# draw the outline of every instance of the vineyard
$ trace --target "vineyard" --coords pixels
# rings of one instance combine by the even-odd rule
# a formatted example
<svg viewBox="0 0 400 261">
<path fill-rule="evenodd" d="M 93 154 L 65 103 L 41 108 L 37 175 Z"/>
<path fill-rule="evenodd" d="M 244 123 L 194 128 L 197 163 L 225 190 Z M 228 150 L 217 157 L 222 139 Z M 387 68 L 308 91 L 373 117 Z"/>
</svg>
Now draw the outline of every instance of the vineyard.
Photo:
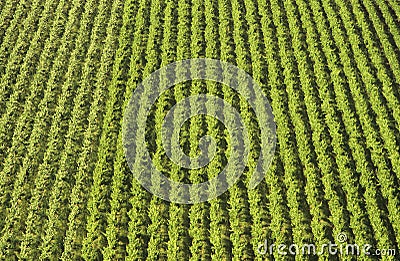
<svg viewBox="0 0 400 261">
<path fill-rule="evenodd" d="M 400 242 L 400 2 L 395 0 L 19 0 L 0 0 L 0 260 L 233 260 L 399 260 Z M 203 93 L 219 98 L 236 110 L 248 133 L 248 153 L 242 175 L 235 183 L 229 176 L 219 186 L 232 185 L 226 192 L 210 200 L 195 204 L 183 204 L 162 199 L 146 190 L 132 172 L 146 173 L 148 166 L 142 162 L 143 149 L 131 142 L 138 158 L 131 166 L 127 160 L 124 138 L 126 112 L 134 92 L 144 79 L 159 69 L 177 61 L 195 58 L 208 58 L 232 64 L 252 77 L 269 101 L 276 126 L 276 143 L 272 163 L 260 164 L 264 179 L 253 189 L 249 184 L 261 153 L 263 125 L 250 104 L 240 92 L 221 82 L 205 80 L 188 80 L 162 92 L 149 111 L 144 109 L 147 99 L 139 100 L 138 120 L 145 119 L 147 126 L 134 134 L 143 134 L 154 167 L 173 181 L 185 183 L 202 183 L 217 176 L 238 155 L 247 155 L 229 134 L 228 123 L 237 122 L 234 117 L 225 116 L 226 126 L 221 119 L 210 117 L 218 109 L 214 103 L 204 101 Z M 175 116 L 181 118 L 196 114 L 178 128 L 179 144 L 184 154 L 194 158 L 200 154 L 202 137 L 211 136 L 217 148 L 206 151 L 209 164 L 200 168 L 190 168 L 174 163 L 165 150 L 162 131 L 164 119 L 177 103 L 184 103 L 184 107 L 176 107 Z M 278 252 L 278 245 L 314 245 L 317 253 L 322 246 L 352 244 L 360 246 L 359 256 L 343 253 L 291 254 L 288 247 Z M 159 80 L 171 83 L 198 70 L 179 67 L 162 75 Z M 247 79 L 238 75 L 227 75 L 228 82 L 242 82 Z M 162 180 L 151 179 L 152 187 L 162 191 Z M 366 245 L 370 245 L 369 256 L 360 250 Z M 171 199 L 181 196 L 171 187 Z M 195 197 L 201 197 L 203 191 L 194 191 Z M 268 246 L 276 246 L 270 253 Z"/>
</svg>

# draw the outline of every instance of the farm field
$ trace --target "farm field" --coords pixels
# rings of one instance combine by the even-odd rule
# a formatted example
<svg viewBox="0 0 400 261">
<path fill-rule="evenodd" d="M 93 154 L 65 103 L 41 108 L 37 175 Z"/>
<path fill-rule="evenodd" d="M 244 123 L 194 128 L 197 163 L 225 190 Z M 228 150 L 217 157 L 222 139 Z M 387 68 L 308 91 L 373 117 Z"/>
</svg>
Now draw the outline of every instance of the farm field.
<svg viewBox="0 0 400 261">
<path fill-rule="evenodd" d="M 0 0 L 0 260 L 264 260 L 400 260 L 400 2 L 395 0 L 19 0 Z M 134 176 L 127 161 L 124 134 L 125 111 L 136 88 L 147 76 L 170 63 L 191 58 L 211 58 L 234 65 L 251 75 L 269 101 L 276 126 L 276 147 L 272 163 L 263 165 L 264 180 L 253 189 L 248 186 L 260 152 L 262 127 L 249 103 L 236 91 L 224 84 L 211 81 L 195 80 L 177 84 L 163 93 L 148 112 L 147 125 L 144 131 L 150 156 L 156 168 L 173 180 L 188 183 L 201 183 L 214 177 L 224 169 L 238 148 L 221 121 L 200 113 L 181 126 L 179 143 L 185 154 L 195 158 L 199 153 L 199 142 L 205 134 L 213 137 L 217 148 L 211 162 L 202 168 L 189 169 L 171 161 L 164 149 L 161 132 L 164 118 L 172 107 L 192 95 L 209 94 L 224 100 L 237 110 L 249 132 L 249 157 L 243 174 L 236 183 L 220 196 L 198 204 L 182 204 L 166 201 L 148 192 Z M 322 247 L 331 245 L 359 245 L 361 254 L 332 253 Z M 300 246 L 315 244 L 317 254 L 291 254 L 288 247 L 293 244 Z M 213 106 L 200 103 L 185 107 L 192 113 L 216 110 Z M 179 69 L 165 77 L 168 82 L 189 72 Z M 368 244 L 370 257 L 361 250 Z M 282 251 L 278 251 L 278 245 L 288 246 Z M 182 118 L 188 112 L 181 109 Z"/>
</svg>

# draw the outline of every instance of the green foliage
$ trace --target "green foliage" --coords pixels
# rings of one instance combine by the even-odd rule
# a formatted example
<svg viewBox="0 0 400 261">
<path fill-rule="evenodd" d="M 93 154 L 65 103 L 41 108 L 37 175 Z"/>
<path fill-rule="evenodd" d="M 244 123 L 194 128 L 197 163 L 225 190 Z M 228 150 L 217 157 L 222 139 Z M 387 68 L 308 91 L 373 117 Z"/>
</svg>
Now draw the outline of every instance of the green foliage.
<svg viewBox="0 0 400 261">
<path fill-rule="evenodd" d="M 263 255 L 257 251 L 266 239 L 271 245 L 315 243 L 318 249 L 323 244 L 338 243 L 337 234 L 346 233 L 348 243 L 371 244 L 375 248 L 400 249 L 400 90 L 400 3 L 396 0 L 142 0 L 3 0 L 0 4 L 0 260 L 286 260 L 293 260 L 292 256 L 281 256 L 276 251 Z M 250 153 L 244 174 L 228 191 L 211 201 L 193 205 L 182 205 L 165 201 L 150 194 L 134 178 L 125 159 L 122 128 L 124 113 L 133 91 L 144 78 L 159 68 L 178 60 L 201 57 L 219 59 L 236 65 L 250 74 L 261 87 L 271 103 L 277 128 L 277 149 L 271 166 L 261 165 L 266 179 L 252 191 L 247 186 L 260 154 L 260 127 L 254 112 L 239 93 L 222 84 L 197 80 L 178 84 L 163 94 L 148 113 L 141 108 L 138 117 L 148 117 L 145 134 L 154 165 L 173 180 L 188 183 L 198 183 L 214 177 L 221 172 L 238 149 L 222 122 L 208 116 L 191 117 L 180 129 L 180 145 L 187 155 L 193 157 L 199 155 L 199 139 L 205 135 L 213 137 L 217 145 L 216 153 L 208 165 L 199 169 L 186 169 L 169 160 L 163 147 L 161 131 L 164 118 L 171 107 L 188 96 L 205 93 L 222 98 L 239 112 L 248 130 Z M 176 112 L 179 118 L 205 110 L 211 114 L 217 109 L 213 103 L 191 102 L 187 108 Z M 295 260 L 352 260 L 350 256 L 334 256 L 324 253 L 321 257 L 297 256 Z M 161 80 L 170 81 L 189 72 L 195 67 L 180 69 L 161 76 Z M 139 157 L 133 166 L 143 172 L 148 168 Z M 164 189 L 158 180 L 151 180 L 153 188 Z M 235 76 L 223 75 L 229 83 L 235 81 Z M 172 187 L 171 198 L 180 197 Z M 236 121 L 226 114 L 226 122 Z M 138 148 L 137 155 L 145 153 Z"/>
</svg>

